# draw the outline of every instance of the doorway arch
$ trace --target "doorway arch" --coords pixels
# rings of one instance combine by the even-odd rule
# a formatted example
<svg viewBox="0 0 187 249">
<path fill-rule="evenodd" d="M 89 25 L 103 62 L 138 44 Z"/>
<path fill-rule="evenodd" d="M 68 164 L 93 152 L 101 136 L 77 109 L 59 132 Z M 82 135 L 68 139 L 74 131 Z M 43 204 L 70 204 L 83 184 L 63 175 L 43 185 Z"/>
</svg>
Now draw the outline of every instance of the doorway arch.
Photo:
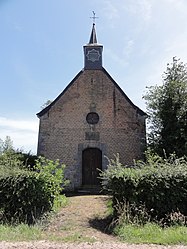
<svg viewBox="0 0 187 249">
<path fill-rule="evenodd" d="M 100 149 L 96 148 L 88 148 L 82 151 L 82 185 L 100 185 L 100 181 L 99 176 L 100 170 L 102 170 L 102 152 Z"/>
</svg>

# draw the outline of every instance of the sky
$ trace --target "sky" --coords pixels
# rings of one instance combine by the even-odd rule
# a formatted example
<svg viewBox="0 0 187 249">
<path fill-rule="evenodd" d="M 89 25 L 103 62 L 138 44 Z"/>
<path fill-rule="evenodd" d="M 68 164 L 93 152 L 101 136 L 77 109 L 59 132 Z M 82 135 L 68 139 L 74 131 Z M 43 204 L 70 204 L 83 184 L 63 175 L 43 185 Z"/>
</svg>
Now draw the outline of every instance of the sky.
<svg viewBox="0 0 187 249">
<path fill-rule="evenodd" d="M 174 56 L 180 58 L 182 62 L 187 63 L 187 0 L 181 0 L 66 0 L 0 0 L 0 138 L 4 140 L 9 135 L 15 148 L 35 154 L 37 150 L 37 145 L 39 121 L 36 115 L 47 100 L 54 100 L 63 90 L 83 67 L 83 46 L 89 41 L 92 25 L 92 10 L 100 18 L 96 18 L 96 29 L 98 42 L 104 46 L 103 57 L 103 66 L 123 90 L 135 105 L 146 111 L 146 106 L 142 97 L 146 91 L 146 86 L 162 84 L 162 74 L 166 69 L 167 63 L 171 63 Z"/>
</svg>

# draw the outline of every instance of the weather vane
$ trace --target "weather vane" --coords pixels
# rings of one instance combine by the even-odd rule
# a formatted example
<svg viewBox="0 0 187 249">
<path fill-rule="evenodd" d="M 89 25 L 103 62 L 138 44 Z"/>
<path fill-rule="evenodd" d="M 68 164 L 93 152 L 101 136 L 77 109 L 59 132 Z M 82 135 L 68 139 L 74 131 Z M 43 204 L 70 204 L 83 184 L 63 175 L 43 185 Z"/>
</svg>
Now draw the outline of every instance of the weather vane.
<svg viewBox="0 0 187 249">
<path fill-rule="evenodd" d="M 93 19 L 93 24 L 95 24 L 95 19 L 99 18 L 97 16 L 96 18 L 96 13 L 93 11 L 92 10 L 93 16 L 89 18 Z"/>
</svg>

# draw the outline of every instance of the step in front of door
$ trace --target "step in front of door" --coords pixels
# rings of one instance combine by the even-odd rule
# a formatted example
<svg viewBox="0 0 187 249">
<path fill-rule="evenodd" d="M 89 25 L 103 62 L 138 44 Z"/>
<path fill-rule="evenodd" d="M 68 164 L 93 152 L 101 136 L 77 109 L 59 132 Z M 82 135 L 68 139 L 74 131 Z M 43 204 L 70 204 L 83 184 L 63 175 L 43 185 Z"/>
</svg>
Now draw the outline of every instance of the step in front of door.
<svg viewBox="0 0 187 249">
<path fill-rule="evenodd" d="M 102 191 L 101 186 L 95 185 L 84 185 L 77 190 L 78 193 L 93 194 L 100 194 Z"/>
</svg>

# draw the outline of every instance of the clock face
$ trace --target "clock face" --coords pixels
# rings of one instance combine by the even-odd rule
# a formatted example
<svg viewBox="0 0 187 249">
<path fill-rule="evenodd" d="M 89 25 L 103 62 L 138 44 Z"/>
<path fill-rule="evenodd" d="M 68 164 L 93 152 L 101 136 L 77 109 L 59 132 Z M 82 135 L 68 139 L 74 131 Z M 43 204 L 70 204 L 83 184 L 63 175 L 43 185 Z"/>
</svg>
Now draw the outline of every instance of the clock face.
<svg viewBox="0 0 187 249">
<path fill-rule="evenodd" d="M 99 61 L 100 56 L 101 56 L 99 51 L 94 49 L 90 50 L 89 50 L 86 55 L 88 59 L 89 60 L 93 62 L 98 61 Z"/>
<path fill-rule="evenodd" d="M 94 112 L 91 112 L 87 114 L 86 121 L 90 124 L 97 124 L 99 121 L 99 115 L 98 114 Z"/>
</svg>

